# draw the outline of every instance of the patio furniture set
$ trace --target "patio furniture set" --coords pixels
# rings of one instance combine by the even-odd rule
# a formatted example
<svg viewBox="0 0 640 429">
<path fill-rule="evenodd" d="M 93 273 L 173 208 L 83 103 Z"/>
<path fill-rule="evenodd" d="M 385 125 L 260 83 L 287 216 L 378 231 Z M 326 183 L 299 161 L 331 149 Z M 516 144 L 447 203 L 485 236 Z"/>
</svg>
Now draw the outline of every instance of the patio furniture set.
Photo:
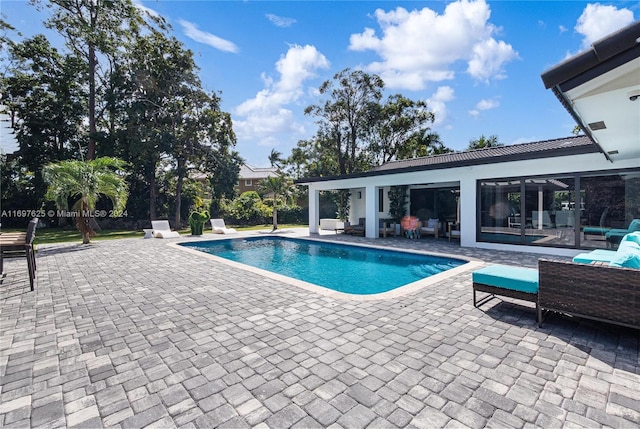
<svg viewBox="0 0 640 429">
<path fill-rule="evenodd" d="M 561 261 L 545 259 L 539 259 L 537 269 L 499 265 L 490 265 L 472 273 L 474 306 L 478 307 L 499 295 L 536 303 L 536 320 L 541 327 L 545 313 L 554 312 L 640 329 L 640 232 L 633 232 L 625 235 L 616 251 L 598 250 L 578 255 L 571 261 Z M 478 301 L 477 292 L 483 292 L 489 294 Z"/>
<path fill-rule="evenodd" d="M 430 235 L 438 239 L 442 232 L 442 223 L 437 219 L 429 219 L 424 222 L 420 222 L 417 218 L 413 218 L 410 222 L 405 222 L 405 219 L 401 222 L 400 235 L 409 238 L 415 239 Z M 365 226 L 366 218 L 359 218 L 359 223 L 353 225 L 345 221 L 343 226 L 334 228 L 336 233 L 343 232 L 346 234 L 364 236 L 366 231 Z M 389 236 L 397 237 L 396 223 L 388 220 L 379 220 L 379 234 L 385 238 Z M 458 223 L 454 222 L 447 222 L 445 234 L 449 240 L 453 239 L 460 239 L 460 228 Z"/>
</svg>

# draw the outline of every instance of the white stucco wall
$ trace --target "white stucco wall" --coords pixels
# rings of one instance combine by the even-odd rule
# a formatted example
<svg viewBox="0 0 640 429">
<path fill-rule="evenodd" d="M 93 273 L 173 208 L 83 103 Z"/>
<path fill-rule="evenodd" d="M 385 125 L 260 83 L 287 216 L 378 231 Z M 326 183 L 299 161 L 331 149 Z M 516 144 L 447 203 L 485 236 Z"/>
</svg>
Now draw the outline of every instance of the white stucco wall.
<svg viewBox="0 0 640 429">
<path fill-rule="evenodd" d="M 350 189 L 362 192 L 362 198 L 358 200 L 352 191 L 351 220 L 357 222 L 359 218 L 366 217 L 368 225 L 377 225 L 377 219 L 386 217 L 385 213 L 377 213 L 377 205 L 367 204 L 367 198 L 377 198 L 377 188 L 401 185 L 459 183 L 461 203 L 461 245 L 467 247 L 489 248 L 571 256 L 580 252 L 574 249 L 555 249 L 546 247 L 526 246 L 476 242 L 476 209 L 477 201 L 476 188 L 478 180 L 506 177 L 556 175 L 579 172 L 595 172 L 640 167 L 640 159 L 633 159 L 611 163 L 600 153 L 510 162 L 433 170 L 398 173 L 356 178 L 350 178 L 308 183 L 310 191 L 342 189 Z M 367 237 L 376 238 L 377 228 L 367 228 Z M 310 206 L 310 223 L 312 218 Z M 314 232 L 312 227 L 309 231 Z"/>
</svg>

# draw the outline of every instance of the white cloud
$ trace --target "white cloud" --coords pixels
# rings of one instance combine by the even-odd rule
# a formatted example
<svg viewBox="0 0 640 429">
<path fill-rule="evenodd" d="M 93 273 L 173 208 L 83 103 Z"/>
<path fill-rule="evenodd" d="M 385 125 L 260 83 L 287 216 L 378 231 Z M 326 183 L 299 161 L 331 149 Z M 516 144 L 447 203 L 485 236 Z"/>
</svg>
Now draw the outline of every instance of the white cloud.
<svg viewBox="0 0 640 429">
<path fill-rule="evenodd" d="M 382 60 L 366 66 L 367 71 L 379 74 L 384 80 L 388 87 L 415 90 L 422 89 L 427 82 L 435 82 L 451 79 L 455 77 L 454 64 L 460 61 L 468 63 L 467 71 L 474 79 L 486 81 L 492 78 L 505 78 L 504 64 L 519 57 L 512 46 L 503 41 L 496 41 L 493 36 L 499 32 L 499 28 L 488 22 L 491 13 L 489 7 L 484 0 L 459 0 L 449 4 L 441 15 L 428 8 L 410 11 L 400 7 L 388 12 L 381 9 L 376 10 L 375 16 L 382 33 L 379 37 L 373 29 L 367 28 L 361 33 L 351 35 L 349 49 L 356 51 L 375 51 Z"/>
<path fill-rule="evenodd" d="M 583 35 L 582 48 L 586 49 L 590 47 L 593 42 L 614 32 L 634 21 L 634 16 L 632 11 L 628 9 L 617 9 L 616 6 L 596 4 L 588 4 L 579 18 L 575 27 L 576 32 Z"/>
<path fill-rule="evenodd" d="M 178 22 L 183 28 L 185 35 L 193 40 L 210 46 L 225 52 L 237 53 L 239 50 L 237 46 L 233 42 L 226 40 L 207 32 L 202 31 L 193 23 L 183 20 L 178 20 Z"/>
<path fill-rule="evenodd" d="M 289 27 L 297 22 L 296 19 L 292 18 L 278 16 L 274 14 L 266 14 L 267 19 L 271 22 L 276 26 L 278 27 L 285 28 Z"/>
<path fill-rule="evenodd" d="M 427 99 L 427 103 L 428 109 L 434 113 L 434 126 L 442 125 L 447 117 L 448 113 L 447 110 L 446 103 L 455 99 L 455 96 L 453 88 L 446 86 L 442 86 L 437 88 L 436 92 Z"/>
<path fill-rule="evenodd" d="M 329 61 L 313 46 L 308 45 L 304 46 L 294 45 L 276 62 L 276 69 L 280 75 L 279 80 L 275 80 L 263 74 L 262 79 L 266 87 L 258 92 L 254 98 L 245 101 L 234 109 L 234 114 L 243 119 L 234 119 L 234 129 L 241 139 L 257 140 L 260 145 L 273 145 L 273 135 L 285 132 L 299 134 L 304 133 L 304 126 L 295 121 L 293 112 L 285 107 L 298 101 L 305 95 L 304 81 L 314 77 L 316 70 L 329 68 Z"/>
<path fill-rule="evenodd" d="M 500 104 L 498 100 L 494 99 L 484 99 L 476 103 L 475 109 L 470 110 L 469 113 L 472 117 L 478 117 L 482 111 L 493 109 L 499 107 Z"/>
<path fill-rule="evenodd" d="M 559 27 L 559 32 L 562 33 L 567 32 L 568 30 L 565 26 L 561 25 Z"/>
</svg>

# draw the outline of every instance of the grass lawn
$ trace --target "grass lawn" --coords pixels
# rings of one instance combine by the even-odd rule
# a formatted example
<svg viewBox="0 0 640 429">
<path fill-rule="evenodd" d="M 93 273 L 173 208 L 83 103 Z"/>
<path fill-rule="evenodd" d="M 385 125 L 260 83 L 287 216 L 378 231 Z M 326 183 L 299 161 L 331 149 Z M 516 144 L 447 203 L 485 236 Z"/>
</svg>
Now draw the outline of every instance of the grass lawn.
<svg viewBox="0 0 640 429">
<path fill-rule="evenodd" d="M 81 243 L 82 239 L 78 231 L 73 229 L 49 228 L 37 229 L 35 240 L 35 244 L 74 242 Z M 98 232 L 96 236 L 91 238 L 92 241 L 108 240 L 126 238 L 142 238 L 145 233 L 141 230 L 103 230 Z M 248 226 L 241 226 L 227 225 L 241 231 L 248 231 L 270 229 L 271 224 Z M 308 225 L 294 224 L 278 224 L 279 229 L 305 227 Z M 190 228 L 187 227 L 178 231 L 182 235 L 190 235 Z M 7 229 L 2 232 L 25 232 L 22 230 L 17 230 Z M 205 228 L 205 233 L 212 231 L 209 226 L 208 231 Z"/>
</svg>

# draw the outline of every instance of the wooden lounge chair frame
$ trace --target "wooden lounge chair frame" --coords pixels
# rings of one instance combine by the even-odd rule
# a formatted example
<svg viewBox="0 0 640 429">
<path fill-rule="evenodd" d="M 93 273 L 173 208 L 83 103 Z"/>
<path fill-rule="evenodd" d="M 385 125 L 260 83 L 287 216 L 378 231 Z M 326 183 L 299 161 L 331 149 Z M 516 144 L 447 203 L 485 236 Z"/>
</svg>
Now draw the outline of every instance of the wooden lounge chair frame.
<svg viewBox="0 0 640 429">
<path fill-rule="evenodd" d="M 31 291 L 34 291 L 36 279 L 36 264 L 34 242 L 36 230 L 39 219 L 35 218 L 29 222 L 26 234 L 4 234 L 0 236 L 0 271 L 4 277 L 4 257 L 5 253 L 9 255 L 22 254 L 23 252 L 27 260 L 27 265 Z"/>
</svg>

